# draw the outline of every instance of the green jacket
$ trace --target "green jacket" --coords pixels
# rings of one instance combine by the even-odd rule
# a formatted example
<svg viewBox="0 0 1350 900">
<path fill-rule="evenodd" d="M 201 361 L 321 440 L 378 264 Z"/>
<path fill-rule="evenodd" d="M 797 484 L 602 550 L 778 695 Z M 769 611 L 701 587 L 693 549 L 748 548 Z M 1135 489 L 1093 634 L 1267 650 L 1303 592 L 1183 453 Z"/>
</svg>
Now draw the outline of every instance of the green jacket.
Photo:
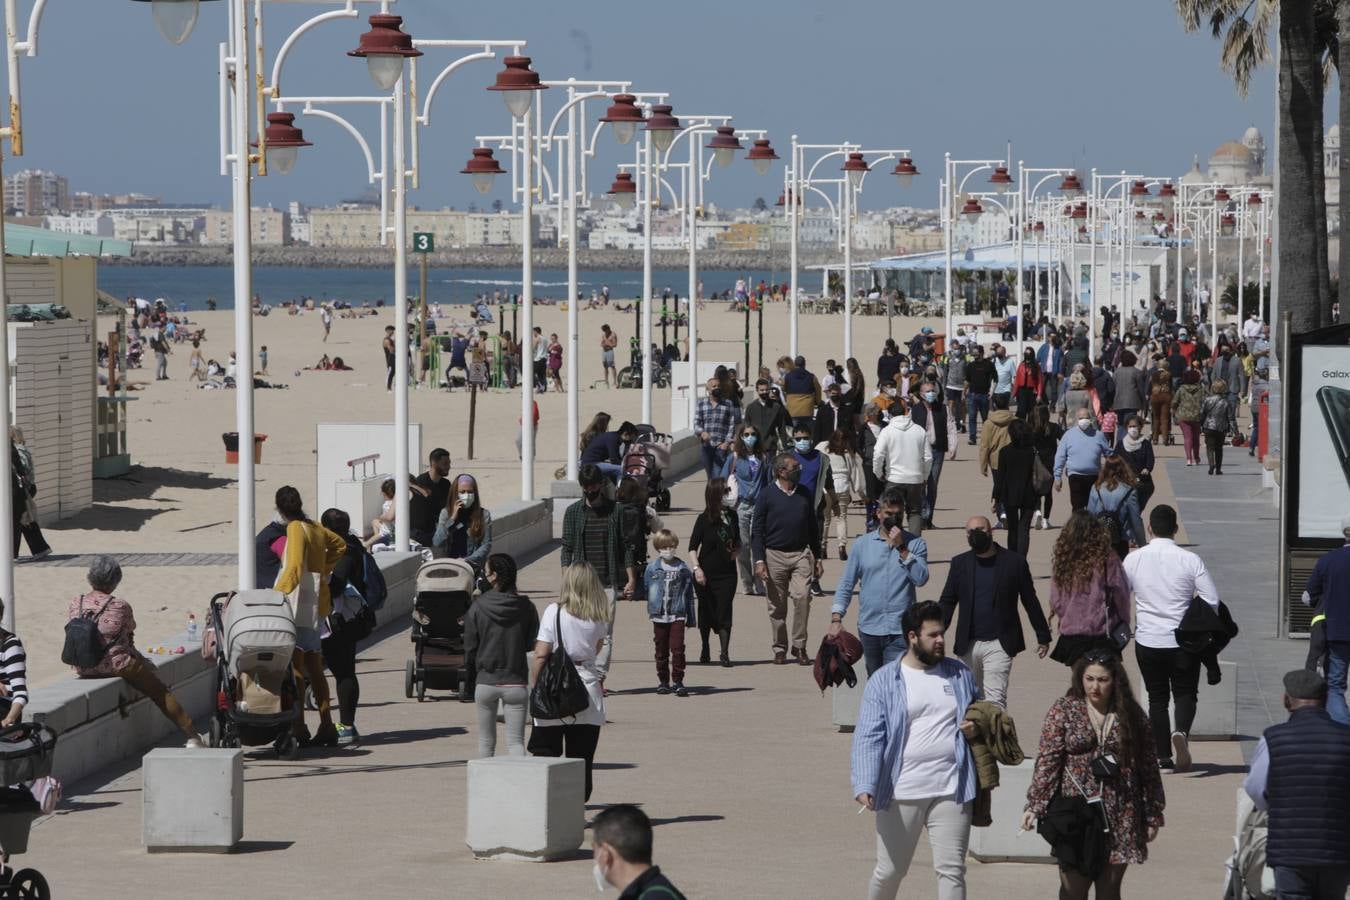
<svg viewBox="0 0 1350 900">
<path fill-rule="evenodd" d="M 622 588 L 627 580 L 627 570 L 635 565 L 632 549 L 624 537 L 624 517 L 629 514 L 627 505 L 617 501 L 611 501 L 613 505 L 608 522 L 609 531 L 607 543 L 610 578 L 611 583 L 607 587 Z M 584 498 L 569 506 L 564 516 L 561 558 L 561 565 L 565 567 L 575 562 L 585 561 L 584 548 L 584 534 L 586 514 L 586 502 Z"/>
<path fill-rule="evenodd" d="M 1201 418 L 1201 412 L 1204 396 L 1202 384 L 1196 383 L 1188 385 L 1182 384 L 1174 395 L 1173 406 L 1175 418 L 1180 422 L 1199 422 Z"/>
</svg>

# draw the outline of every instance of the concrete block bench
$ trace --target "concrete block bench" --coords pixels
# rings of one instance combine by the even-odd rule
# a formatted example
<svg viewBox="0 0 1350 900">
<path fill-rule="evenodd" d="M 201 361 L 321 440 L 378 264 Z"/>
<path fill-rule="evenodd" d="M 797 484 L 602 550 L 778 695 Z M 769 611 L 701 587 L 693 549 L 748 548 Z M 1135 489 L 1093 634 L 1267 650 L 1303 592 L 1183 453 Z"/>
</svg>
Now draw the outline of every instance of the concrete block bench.
<svg viewBox="0 0 1350 900">
<path fill-rule="evenodd" d="M 179 851 L 218 852 L 231 850 L 241 840 L 243 831 L 243 755 L 240 749 L 181 749 L 159 748 L 144 755 L 142 767 L 143 787 L 143 843 L 148 851 Z"/>
<path fill-rule="evenodd" d="M 866 670 L 860 663 L 854 668 L 859 677 L 855 687 L 851 688 L 845 683 L 831 688 L 832 721 L 840 732 L 849 733 L 853 732 L 858 720 L 863 693 L 867 682 Z"/>
<path fill-rule="evenodd" d="M 1228 740 L 1236 739 L 1238 733 L 1237 722 L 1238 669 L 1237 663 L 1219 660 L 1223 680 L 1217 685 L 1209 685 L 1202 668 L 1197 701 L 1197 711 L 1190 735 L 1191 741 Z M 1147 692 L 1141 677 L 1138 687 L 1137 700 L 1146 711 L 1148 704 Z M 1169 702 L 1169 714 L 1175 723 L 1174 706 Z"/>
<path fill-rule="evenodd" d="M 1034 769 L 1034 757 L 1017 766 L 999 766 L 1000 785 L 991 792 L 991 806 L 992 826 L 971 828 L 968 850 L 971 856 L 984 863 L 994 862 L 1055 863 L 1049 851 L 1049 845 L 1037 832 L 1021 832 L 1020 823 Z"/>
<path fill-rule="evenodd" d="M 585 762 L 579 759 L 498 756 L 493 758 L 470 760 L 467 767 L 468 789 L 466 842 L 476 858 L 533 861 L 544 861 L 567 857 L 582 846 L 585 823 Z"/>
</svg>

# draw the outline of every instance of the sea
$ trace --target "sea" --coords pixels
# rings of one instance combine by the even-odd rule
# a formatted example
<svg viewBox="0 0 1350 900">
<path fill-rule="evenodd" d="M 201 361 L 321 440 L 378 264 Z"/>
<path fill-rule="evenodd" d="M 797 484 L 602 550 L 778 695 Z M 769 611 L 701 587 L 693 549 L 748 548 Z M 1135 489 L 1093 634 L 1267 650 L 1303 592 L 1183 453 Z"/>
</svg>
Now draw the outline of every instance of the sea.
<svg viewBox="0 0 1350 900">
<path fill-rule="evenodd" d="M 218 309 L 233 308 L 233 269 L 227 266 L 172 267 L 168 266 L 105 265 L 98 268 L 98 287 L 115 298 L 140 297 L 150 300 L 163 298 L 170 309 L 203 310 L 213 298 Z M 253 267 L 253 293 L 273 305 L 289 300 L 312 298 L 317 301 L 340 300 L 356 305 L 391 301 L 393 275 L 392 266 L 372 269 L 342 268 Z M 433 268 L 428 272 L 428 302 L 469 303 L 484 294 L 491 300 L 497 291 L 505 298 L 522 292 L 519 269 Z M 612 299 L 632 298 L 641 295 L 642 270 L 581 270 L 578 289 L 585 297 L 607 285 Z M 741 277 L 750 283 L 782 281 L 786 276 L 782 270 L 735 272 L 710 270 L 702 273 L 705 293 L 732 290 Z M 535 269 L 534 276 L 534 298 L 563 300 L 568 292 L 566 269 Z M 687 293 L 688 281 L 687 269 L 655 269 L 652 288 L 658 293 L 667 288 L 681 297 Z M 409 265 L 407 296 L 417 296 L 420 275 L 416 265 Z"/>
</svg>

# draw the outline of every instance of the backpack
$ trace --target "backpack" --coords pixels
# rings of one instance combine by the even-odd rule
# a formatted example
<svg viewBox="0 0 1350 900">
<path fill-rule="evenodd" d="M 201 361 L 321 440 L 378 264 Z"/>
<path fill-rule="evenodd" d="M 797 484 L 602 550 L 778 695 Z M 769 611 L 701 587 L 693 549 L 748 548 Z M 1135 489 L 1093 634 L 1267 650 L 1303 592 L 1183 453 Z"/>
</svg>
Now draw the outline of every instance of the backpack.
<svg viewBox="0 0 1350 900">
<path fill-rule="evenodd" d="M 1105 509 L 1096 516 L 1098 522 L 1107 532 L 1112 545 L 1122 543 L 1126 540 L 1120 515 L 1126 503 L 1135 489 L 1131 488 L 1115 510 Z M 1100 490 L 1094 488 L 1100 500 L 1102 496 Z M 1103 508 L 1106 502 L 1102 498 Z"/>
<path fill-rule="evenodd" d="M 363 550 L 362 572 L 366 589 L 364 596 L 366 606 L 372 610 L 378 610 L 383 607 L 388 595 L 387 583 L 373 555 Z"/>
<path fill-rule="evenodd" d="M 85 595 L 81 595 L 77 616 L 69 620 L 65 627 L 65 639 L 61 657 L 63 663 L 83 669 L 95 668 L 108 652 L 98 628 L 98 620 L 111 601 L 111 597 L 92 615 L 86 615 L 83 606 Z"/>
</svg>

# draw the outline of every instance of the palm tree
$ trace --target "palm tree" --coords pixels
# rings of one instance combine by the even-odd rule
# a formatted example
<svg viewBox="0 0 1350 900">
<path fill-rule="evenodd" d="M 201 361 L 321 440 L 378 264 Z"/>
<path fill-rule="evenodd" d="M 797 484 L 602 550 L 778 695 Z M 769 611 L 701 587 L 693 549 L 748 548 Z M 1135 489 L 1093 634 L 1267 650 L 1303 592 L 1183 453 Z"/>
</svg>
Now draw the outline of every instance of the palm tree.
<svg viewBox="0 0 1350 900">
<path fill-rule="evenodd" d="M 1350 16 L 1350 2 L 1338 4 L 1333 0 L 1175 0 L 1185 30 L 1196 31 L 1206 22 L 1215 38 L 1222 40 L 1221 67 L 1233 76 L 1237 90 L 1245 97 L 1254 69 L 1270 60 L 1268 34 L 1277 15 L 1279 20 L 1280 63 L 1278 75 L 1279 119 L 1278 131 L 1279 185 L 1279 301 L 1282 308 L 1291 312 L 1293 333 L 1314 329 L 1329 321 L 1330 296 L 1324 178 L 1322 106 L 1328 61 L 1337 56 L 1337 15 Z M 1342 91 L 1342 109 L 1350 102 L 1348 89 Z"/>
</svg>

